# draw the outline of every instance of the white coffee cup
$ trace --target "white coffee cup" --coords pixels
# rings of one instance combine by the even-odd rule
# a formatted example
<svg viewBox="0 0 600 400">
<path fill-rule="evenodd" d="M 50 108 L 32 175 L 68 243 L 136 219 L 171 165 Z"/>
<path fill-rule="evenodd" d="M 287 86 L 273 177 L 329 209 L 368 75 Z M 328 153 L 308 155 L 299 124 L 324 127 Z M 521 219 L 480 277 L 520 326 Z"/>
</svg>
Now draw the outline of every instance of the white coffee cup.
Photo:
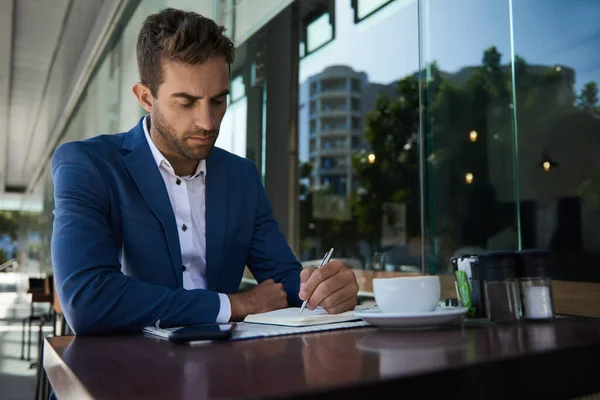
<svg viewBox="0 0 600 400">
<path fill-rule="evenodd" d="M 427 275 L 423 276 L 414 276 L 387 278 L 373 278 L 373 288 L 377 305 L 384 313 L 410 313 L 427 312 L 435 310 L 438 305 L 441 295 L 440 280 L 438 275 Z"/>
</svg>

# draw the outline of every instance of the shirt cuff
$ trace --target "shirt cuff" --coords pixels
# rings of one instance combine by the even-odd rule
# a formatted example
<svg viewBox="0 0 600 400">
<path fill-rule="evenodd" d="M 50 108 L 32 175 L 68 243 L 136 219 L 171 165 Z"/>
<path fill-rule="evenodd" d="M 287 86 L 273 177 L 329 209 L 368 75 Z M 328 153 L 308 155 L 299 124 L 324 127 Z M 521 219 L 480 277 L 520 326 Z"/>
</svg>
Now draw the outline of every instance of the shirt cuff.
<svg viewBox="0 0 600 400">
<path fill-rule="evenodd" d="M 231 315 L 231 306 L 229 298 L 226 294 L 218 293 L 220 301 L 220 309 L 216 319 L 216 323 L 226 323 L 230 321 Z"/>
</svg>

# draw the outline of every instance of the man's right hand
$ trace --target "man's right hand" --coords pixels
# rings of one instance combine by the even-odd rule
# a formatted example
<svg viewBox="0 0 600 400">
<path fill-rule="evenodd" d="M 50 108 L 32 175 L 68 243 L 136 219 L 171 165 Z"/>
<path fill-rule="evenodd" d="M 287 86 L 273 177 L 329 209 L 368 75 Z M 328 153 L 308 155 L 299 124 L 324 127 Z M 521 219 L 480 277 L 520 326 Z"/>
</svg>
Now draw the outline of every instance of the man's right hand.
<svg viewBox="0 0 600 400">
<path fill-rule="evenodd" d="M 248 315 L 271 311 L 287 307 L 288 305 L 286 292 L 284 291 L 282 283 L 276 283 L 270 278 L 247 292 L 229 295 L 231 307 L 231 322 L 242 321 Z"/>
</svg>

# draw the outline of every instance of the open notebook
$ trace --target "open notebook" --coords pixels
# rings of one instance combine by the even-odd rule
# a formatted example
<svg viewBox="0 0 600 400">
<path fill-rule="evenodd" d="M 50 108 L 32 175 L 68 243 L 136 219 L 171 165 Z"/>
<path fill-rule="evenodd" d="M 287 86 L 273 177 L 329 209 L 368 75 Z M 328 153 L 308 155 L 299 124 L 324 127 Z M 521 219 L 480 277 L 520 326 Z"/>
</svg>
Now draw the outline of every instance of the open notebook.
<svg viewBox="0 0 600 400">
<path fill-rule="evenodd" d="M 357 306 L 356 310 L 340 314 L 333 315 L 320 308 L 313 310 L 305 309 L 301 315 L 298 308 L 288 308 L 275 311 L 247 316 L 244 322 L 236 324 L 236 330 L 230 340 L 239 340 L 306 333 L 363 327 L 370 325 L 354 315 L 355 311 L 367 309 L 363 306 Z M 152 326 L 144 328 L 145 333 L 167 339 L 170 332 L 178 328 L 157 328 Z M 209 341 L 191 342 L 192 345 L 210 343 Z"/>
<path fill-rule="evenodd" d="M 314 310 L 305 309 L 300 315 L 300 307 L 291 307 L 263 313 L 248 315 L 243 321 L 247 323 L 254 323 L 297 327 L 317 325 L 346 322 L 361 319 L 355 315 L 355 311 L 350 311 L 339 314 L 330 314 L 325 310 L 320 307 Z"/>
</svg>

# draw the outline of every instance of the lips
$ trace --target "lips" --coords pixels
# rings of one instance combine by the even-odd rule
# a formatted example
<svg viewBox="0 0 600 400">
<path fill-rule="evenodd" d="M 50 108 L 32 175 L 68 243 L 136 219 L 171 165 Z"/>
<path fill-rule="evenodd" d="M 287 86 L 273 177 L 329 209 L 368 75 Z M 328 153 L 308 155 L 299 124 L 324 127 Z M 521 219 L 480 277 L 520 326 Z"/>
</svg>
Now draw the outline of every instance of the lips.
<svg viewBox="0 0 600 400">
<path fill-rule="evenodd" d="M 217 137 L 213 135 L 209 136 L 204 136 L 188 137 L 188 139 L 199 142 L 207 142 L 212 140 Z"/>
</svg>

